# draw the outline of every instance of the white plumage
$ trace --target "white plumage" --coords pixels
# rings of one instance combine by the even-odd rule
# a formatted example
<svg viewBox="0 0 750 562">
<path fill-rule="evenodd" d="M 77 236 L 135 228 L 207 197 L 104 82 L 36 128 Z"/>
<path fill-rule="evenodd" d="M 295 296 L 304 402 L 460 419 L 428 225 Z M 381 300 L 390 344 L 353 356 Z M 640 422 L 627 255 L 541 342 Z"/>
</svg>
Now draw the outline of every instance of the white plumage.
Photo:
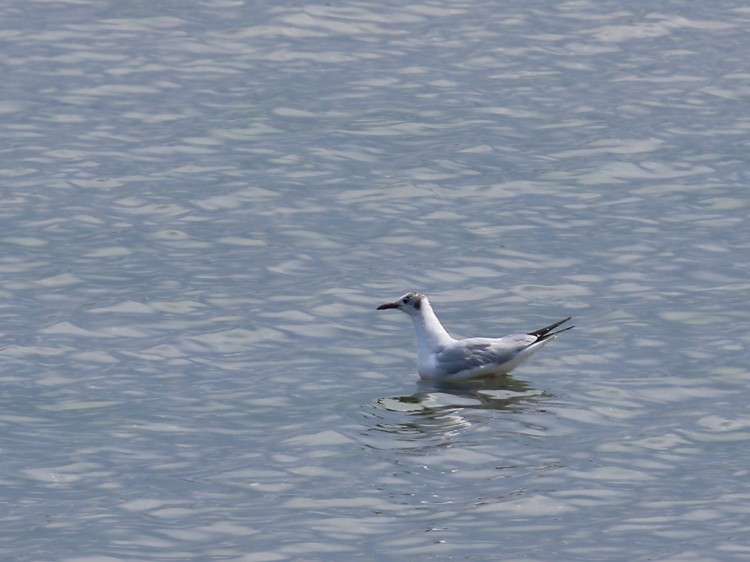
<svg viewBox="0 0 750 562">
<path fill-rule="evenodd" d="M 503 374 L 508 373 L 527 359 L 539 349 L 554 339 L 556 335 L 573 327 L 573 325 L 553 333 L 554 329 L 572 318 L 569 317 L 545 327 L 527 334 L 513 334 L 498 338 L 488 338 L 476 337 L 457 340 L 450 336 L 438 319 L 425 295 L 415 292 L 409 292 L 396 301 L 379 306 L 377 310 L 398 309 L 412 317 L 416 334 L 417 344 L 417 360 L 418 372 L 421 378 L 455 382 L 481 376 Z"/>
</svg>

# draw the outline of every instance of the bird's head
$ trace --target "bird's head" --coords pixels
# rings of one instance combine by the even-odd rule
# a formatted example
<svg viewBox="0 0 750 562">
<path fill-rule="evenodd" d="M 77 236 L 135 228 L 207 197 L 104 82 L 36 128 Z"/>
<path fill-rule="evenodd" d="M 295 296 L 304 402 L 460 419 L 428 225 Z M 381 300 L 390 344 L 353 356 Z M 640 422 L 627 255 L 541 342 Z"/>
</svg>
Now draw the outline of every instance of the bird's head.
<svg viewBox="0 0 750 562">
<path fill-rule="evenodd" d="M 393 302 L 383 304 L 377 307 L 377 310 L 394 309 L 400 310 L 412 316 L 419 314 L 424 302 L 427 302 L 427 297 L 423 294 L 416 292 L 409 292 Z"/>
</svg>

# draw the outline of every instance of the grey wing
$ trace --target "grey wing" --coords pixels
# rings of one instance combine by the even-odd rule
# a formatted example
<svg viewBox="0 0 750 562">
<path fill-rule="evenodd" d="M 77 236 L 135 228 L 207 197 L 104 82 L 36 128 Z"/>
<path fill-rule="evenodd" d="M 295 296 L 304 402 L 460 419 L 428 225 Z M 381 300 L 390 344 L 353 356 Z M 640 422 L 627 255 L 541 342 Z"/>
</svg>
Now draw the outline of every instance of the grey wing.
<svg viewBox="0 0 750 562">
<path fill-rule="evenodd" d="M 447 347 L 437 355 L 436 359 L 440 370 L 446 375 L 452 375 L 466 370 L 480 368 L 492 365 L 501 365 L 513 359 L 522 351 L 537 341 L 536 336 L 520 334 L 507 336 L 499 339 L 477 338 L 471 338 L 457 341 L 452 345 Z"/>
</svg>

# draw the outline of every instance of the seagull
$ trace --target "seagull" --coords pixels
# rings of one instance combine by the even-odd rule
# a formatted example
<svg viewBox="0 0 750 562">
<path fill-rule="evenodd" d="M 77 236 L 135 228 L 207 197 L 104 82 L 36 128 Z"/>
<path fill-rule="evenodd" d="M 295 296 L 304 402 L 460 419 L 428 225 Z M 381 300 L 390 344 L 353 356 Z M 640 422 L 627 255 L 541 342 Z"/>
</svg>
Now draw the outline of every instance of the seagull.
<svg viewBox="0 0 750 562">
<path fill-rule="evenodd" d="M 559 334 L 574 327 L 570 326 L 557 331 L 553 330 L 571 319 L 569 317 L 545 327 L 526 334 L 513 334 L 498 338 L 475 337 L 458 340 L 449 335 L 436 316 L 426 295 L 416 292 L 409 292 L 396 301 L 378 306 L 376 310 L 397 309 L 409 315 L 412 319 L 416 333 L 418 374 L 423 379 L 448 382 L 459 382 L 482 376 L 507 374 L 527 359 L 539 349 L 554 339 Z"/>
</svg>

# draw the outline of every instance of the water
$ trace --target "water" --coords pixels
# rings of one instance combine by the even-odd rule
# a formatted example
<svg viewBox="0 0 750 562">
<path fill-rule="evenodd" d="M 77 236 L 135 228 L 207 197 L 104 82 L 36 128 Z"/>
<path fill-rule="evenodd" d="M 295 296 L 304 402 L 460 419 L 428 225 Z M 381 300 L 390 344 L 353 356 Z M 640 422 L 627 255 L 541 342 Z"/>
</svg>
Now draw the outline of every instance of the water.
<svg viewBox="0 0 750 562">
<path fill-rule="evenodd" d="M 106 562 L 132 560 L 501 560 L 744 561 L 750 552 L 748 370 L 748 78 L 750 11 L 741 3 L 465 2 L 303 4 L 217 1 L 194 3 L 9 3 L 1 8 L 4 82 L 0 112 L 1 241 L 0 548 L 3 561 Z M 463 387 L 436 388 L 417 382 L 411 327 L 403 316 L 373 309 L 409 290 L 424 290 L 453 335 L 492 335 L 534 329 L 571 314 L 578 325 L 508 377 Z"/>
</svg>

